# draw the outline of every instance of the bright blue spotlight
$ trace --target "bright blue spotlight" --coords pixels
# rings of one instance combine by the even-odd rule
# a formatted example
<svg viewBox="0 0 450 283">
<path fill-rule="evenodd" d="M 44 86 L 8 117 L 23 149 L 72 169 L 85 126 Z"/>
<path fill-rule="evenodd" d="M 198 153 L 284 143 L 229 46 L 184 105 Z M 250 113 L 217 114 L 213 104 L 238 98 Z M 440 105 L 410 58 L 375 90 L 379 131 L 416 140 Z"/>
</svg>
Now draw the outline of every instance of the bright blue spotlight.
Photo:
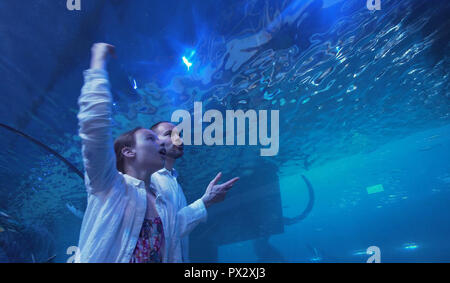
<svg viewBox="0 0 450 283">
<path fill-rule="evenodd" d="M 187 67 L 189 72 L 191 66 L 193 65 L 192 59 L 196 52 L 195 50 L 191 50 L 190 53 L 188 49 L 187 51 L 186 49 L 185 54 L 190 54 L 182 57 L 183 62 Z"/>
<path fill-rule="evenodd" d="M 136 80 L 133 80 L 134 84 L 134 86 L 133 86 L 135 90 L 138 88 L 137 85 Z"/>
<path fill-rule="evenodd" d="M 189 61 L 184 55 L 182 59 L 184 63 L 187 67 L 188 68 L 188 72 L 189 70 L 192 65 L 191 61 L 190 63 Z"/>
<path fill-rule="evenodd" d="M 406 244 L 402 247 L 406 250 L 414 250 L 418 248 L 418 245 L 413 243 L 409 243 L 407 244 Z"/>
</svg>

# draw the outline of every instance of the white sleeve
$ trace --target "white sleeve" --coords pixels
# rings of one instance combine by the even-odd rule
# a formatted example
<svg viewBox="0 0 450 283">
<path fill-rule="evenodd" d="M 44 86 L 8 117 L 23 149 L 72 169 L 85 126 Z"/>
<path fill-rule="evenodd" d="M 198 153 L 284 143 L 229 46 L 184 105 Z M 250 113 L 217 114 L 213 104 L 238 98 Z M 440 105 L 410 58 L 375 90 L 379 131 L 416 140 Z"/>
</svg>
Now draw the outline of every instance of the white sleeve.
<svg viewBox="0 0 450 283">
<path fill-rule="evenodd" d="M 107 71 L 100 69 L 89 69 L 84 72 L 84 84 L 78 101 L 79 107 L 78 119 L 79 121 L 79 133 L 82 143 L 82 153 L 85 172 L 85 183 L 88 192 L 93 194 L 111 189 L 115 180 L 119 174 L 116 168 L 116 159 L 113 146 L 112 129 L 112 100 Z"/>
<path fill-rule="evenodd" d="M 178 212 L 176 218 L 176 227 L 179 237 L 183 237 L 189 234 L 198 224 L 202 222 L 206 222 L 207 218 L 207 211 L 203 201 L 199 199 L 188 206 L 187 204 L 185 196 L 180 186 L 178 186 Z"/>
</svg>

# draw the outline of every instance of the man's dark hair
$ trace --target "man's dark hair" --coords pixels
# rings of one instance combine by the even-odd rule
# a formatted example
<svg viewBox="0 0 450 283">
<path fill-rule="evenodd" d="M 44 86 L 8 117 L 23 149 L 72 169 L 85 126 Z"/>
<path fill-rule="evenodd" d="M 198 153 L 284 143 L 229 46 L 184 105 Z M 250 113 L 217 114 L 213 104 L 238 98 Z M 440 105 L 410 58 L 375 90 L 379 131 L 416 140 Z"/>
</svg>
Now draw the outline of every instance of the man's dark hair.
<svg viewBox="0 0 450 283">
<path fill-rule="evenodd" d="M 167 123 L 172 124 L 172 122 L 166 121 L 161 121 L 153 125 L 150 129 L 153 131 L 155 131 L 155 130 L 159 125 L 163 123 Z"/>
<path fill-rule="evenodd" d="M 136 142 L 136 140 L 135 135 L 138 130 L 143 129 L 142 127 L 138 127 L 121 135 L 114 141 L 114 148 L 116 159 L 116 167 L 118 171 L 123 173 L 124 175 L 125 173 L 125 159 L 122 153 L 122 149 L 125 147 L 134 147 Z"/>
</svg>

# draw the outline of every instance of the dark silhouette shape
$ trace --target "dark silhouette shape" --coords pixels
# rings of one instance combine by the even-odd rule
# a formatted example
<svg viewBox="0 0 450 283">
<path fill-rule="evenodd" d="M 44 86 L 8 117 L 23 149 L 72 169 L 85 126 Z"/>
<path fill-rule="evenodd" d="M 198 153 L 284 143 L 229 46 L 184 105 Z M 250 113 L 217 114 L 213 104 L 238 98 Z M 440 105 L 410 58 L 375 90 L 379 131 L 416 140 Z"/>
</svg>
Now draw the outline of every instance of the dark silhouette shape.
<svg viewBox="0 0 450 283">
<path fill-rule="evenodd" d="M 47 151 L 52 154 L 66 164 L 69 168 L 71 170 L 83 179 L 84 179 L 84 177 L 83 173 L 65 158 L 62 156 L 57 152 L 41 142 L 34 138 L 22 132 L 21 131 L 9 126 L 2 123 L 0 123 L 0 127 L 2 127 L 8 130 L 25 138 L 35 144 L 41 147 Z"/>
<path fill-rule="evenodd" d="M 286 225 L 292 225 L 297 223 L 301 221 L 307 217 L 312 210 L 313 206 L 314 206 L 315 198 L 314 190 L 311 184 L 307 178 L 303 175 L 302 176 L 302 177 L 304 181 L 307 186 L 309 195 L 309 201 L 306 208 L 305 209 L 302 213 L 295 217 L 290 218 L 286 217 L 283 218 L 285 226 Z"/>
<path fill-rule="evenodd" d="M 285 262 L 285 260 L 281 253 L 273 246 L 269 242 L 270 235 L 262 238 L 257 239 L 253 242 L 255 253 L 258 258 L 258 262 Z M 303 180 L 307 186 L 309 195 L 309 201 L 307 206 L 303 212 L 299 215 L 295 217 L 291 218 L 283 217 L 284 223 L 286 225 L 290 225 L 298 223 L 307 217 L 312 210 L 314 205 L 315 197 L 314 191 L 312 186 L 308 179 L 303 175 L 302 176 Z M 320 258 L 316 253 L 313 259 L 318 259 Z M 315 249 L 310 249 L 315 251 Z"/>
<path fill-rule="evenodd" d="M 270 236 L 267 236 L 262 238 L 254 240 L 253 243 L 254 250 L 259 262 L 268 262 L 272 263 L 275 262 L 279 263 L 283 263 L 286 261 L 280 251 L 277 250 L 274 246 L 269 243 L 269 240 Z"/>
</svg>

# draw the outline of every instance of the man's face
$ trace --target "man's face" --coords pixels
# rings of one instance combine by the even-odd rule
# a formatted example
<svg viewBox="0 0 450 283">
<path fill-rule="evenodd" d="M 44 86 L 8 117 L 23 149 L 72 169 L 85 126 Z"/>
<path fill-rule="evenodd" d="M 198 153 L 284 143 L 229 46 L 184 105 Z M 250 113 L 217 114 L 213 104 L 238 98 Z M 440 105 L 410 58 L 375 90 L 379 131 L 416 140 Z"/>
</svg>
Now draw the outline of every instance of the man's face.
<svg viewBox="0 0 450 283">
<path fill-rule="evenodd" d="M 164 146 L 156 134 L 152 131 L 148 129 L 139 129 L 135 134 L 135 145 L 134 147 L 136 162 L 139 166 L 146 168 L 151 168 L 156 171 L 164 167 L 165 157 L 165 151 Z"/>
<path fill-rule="evenodd" d="M 154 130 L 158 137 L 165 146 L 166 152 L 168 158 L 176 159 L 181 157 L 184 153 L 184 148 L 183 141 L 176 130 L 175 125 L 171 123 L 164 122 L 159 124 Z"/>
</svg>

